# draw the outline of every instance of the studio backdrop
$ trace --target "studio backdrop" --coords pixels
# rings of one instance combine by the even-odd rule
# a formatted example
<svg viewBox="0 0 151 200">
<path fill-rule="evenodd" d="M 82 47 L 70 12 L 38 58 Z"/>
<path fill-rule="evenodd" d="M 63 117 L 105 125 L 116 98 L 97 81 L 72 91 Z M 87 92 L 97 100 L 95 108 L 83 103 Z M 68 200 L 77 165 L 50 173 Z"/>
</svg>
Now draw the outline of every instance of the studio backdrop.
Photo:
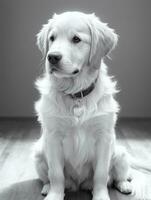
<svg viewBox="0 0 151 200">
<path fill-rule="evenodd" d="M 119 42 L 117 47 L 113 52 L 111 56 L 112 60 L 106 60 L 109 67 L 109 74 L 113 74 L 118 81 L 118 88 L 122 91 L 116 96 L 121 106 L 121 116 L 126 117 L 151 117 L 151 21 L 151 1 L 149 0 L 93 0 L 32 0 L 28 1 L 22 0 L 15 0 L 11 1 L 7 0 L 0 0 L 0 19 L 1 23 L 0 30 L 0 117 L 30 117 L 34 116 L 34 101 L 38 99 L 39 95 L 34 86 L 34 80 L 42 73 L 41 59 L 41 55 L 36 45 L 36 35 L 43 25 L 55 12 L 60 13 L 64 11 L 72 10 L 82 11 L 88 13 L 94 13 L 101 18 L 101 20 L 108 23 L 110 27 L 114 28 L 119 35 Z"/>
</svg>

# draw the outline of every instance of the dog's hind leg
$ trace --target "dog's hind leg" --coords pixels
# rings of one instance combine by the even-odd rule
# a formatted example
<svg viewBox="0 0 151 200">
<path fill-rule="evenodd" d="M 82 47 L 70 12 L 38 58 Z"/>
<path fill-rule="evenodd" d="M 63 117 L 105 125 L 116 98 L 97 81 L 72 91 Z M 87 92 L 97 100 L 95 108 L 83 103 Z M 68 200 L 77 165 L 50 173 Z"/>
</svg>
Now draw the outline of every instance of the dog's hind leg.
<svg viewBox="0 0 151 200">
<path fill-rule="evenodd" d="M 132 183 L 130 181 L 131 177 L 130 172 L 130 168 L 129 164 L 128 157 L 127 153 L 123 147 L 115 147 L 117 148 L 115 152 L 115 154 L 113 158 L 113 165 L 111 171 L 111 175 L 114 181 L 114 185 L 118 191 L 119 190 L 122 193 L 127 194 L 131 194 L 133 191 Z"/>
</svg>

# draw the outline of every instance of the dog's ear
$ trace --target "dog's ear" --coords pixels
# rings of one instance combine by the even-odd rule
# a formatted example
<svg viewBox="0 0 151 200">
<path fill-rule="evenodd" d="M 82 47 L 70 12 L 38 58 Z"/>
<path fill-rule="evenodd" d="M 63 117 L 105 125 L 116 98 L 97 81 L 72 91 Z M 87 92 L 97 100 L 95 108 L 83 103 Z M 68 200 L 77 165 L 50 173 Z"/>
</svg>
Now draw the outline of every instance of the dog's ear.
<svg viewBox="0 0 151 200">
<path fill-rule="evenodd" d="M 99 68 L 100 64 L 102 58 L 108 55 L 116 45 L 118 40 L 118 36 L 117 35 L 114 31 L 113 29 L 109 28 L 107 24 L 100 21 L 99 18 L 96 17 L 95 14 L 92 14 L 88 15 L 88 25 L 90 30 L 91 38 L 91 45 L 89 61 L 89 65 L 95 67 L 95 68 Z"/>
<path fill-rule="evenodd" d="M 51 28 L 52 23 L 53 19 L 50 19 L 47 24 L 44 24 L 42 28 L 38 34 L 37 35 L 37 45 L 40 50 L 42 53 L 43 57 L 45 57 L 48 50 L 48 34 Z"/>
</svg>

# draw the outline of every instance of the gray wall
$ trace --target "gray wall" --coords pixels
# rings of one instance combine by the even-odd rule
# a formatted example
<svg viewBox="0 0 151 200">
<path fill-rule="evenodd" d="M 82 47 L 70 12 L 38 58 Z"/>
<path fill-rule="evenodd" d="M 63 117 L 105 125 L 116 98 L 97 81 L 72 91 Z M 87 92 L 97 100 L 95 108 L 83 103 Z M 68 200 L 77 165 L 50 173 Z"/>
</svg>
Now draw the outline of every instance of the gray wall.
<svg viewBox="0 0 151 200">
<path fill-rule="evenodd" d="M 33 105 L 33 101 L 38 98 L 38 94 L 33 85 L 34 80 L 41 72 L 40 60 L 41 56 L 35 44 L 36 39 L 35 36 L 41 27 L 54 12 L 59 13 L 68 10 L 79 10 L 87 12 L 94 12 L 101 17 L 104 21 L 108 22 L 111 27 L 115 28 L 120 37 L 119 44 L 112 57 L 112 61 L 108 61 L 110 74 L 114 74 L 118 80 L 121 91 L 117 98 L 122 106 L 121 116 L 146 117 L 151 117 L 151 94 L 150 90 L 151 84 L 151 65 L 151 55 L 150 51 L 151 43 L 151 22 L 150 24 L 151 16 L 151 0 L 145 0 L 83 0 L 32 0 L 28 1 L 22 0 L 15 0 L 11 1 L 7 0 L 1 0 L 0 5 L 0 18 L 1 24 L 0 29 L 1 35 L 0 40 L 0 116 L 30 116 L 34 115 Z"/>
</svg>

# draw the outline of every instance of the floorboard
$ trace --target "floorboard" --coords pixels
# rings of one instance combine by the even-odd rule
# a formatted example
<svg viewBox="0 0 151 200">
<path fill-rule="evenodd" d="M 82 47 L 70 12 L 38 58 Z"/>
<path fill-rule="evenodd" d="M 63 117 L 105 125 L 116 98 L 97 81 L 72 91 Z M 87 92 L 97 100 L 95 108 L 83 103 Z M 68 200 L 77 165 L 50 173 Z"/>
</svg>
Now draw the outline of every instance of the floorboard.
<svg viewBox="0 0 151 200">
<path fill-rule="evenodd" d="M 37 175 L 35 170 L 33 161 L 31 155 L 32 147 L 34 143 L 40 136 L 40 128 L 38 124 L 32 119 L 0 119 L 0 200 L 41 200 L 45 198 L 40 195 L 42 184 Z M 117 137 L 119 142 L 126 147 L 128 151 L 132 154 L 134 158 L 142 164 L 148 166 L 145 172 L 143 170 L 137 169 L 133 170 L 133 184 L 136 191 L 135 195 L 123 195 L 113 188 L 109 188 L 109 192 L 111 200 L 151 200 L 151 155 L 151 119 L 123 119 L 118 121 L 116 129 L 117 131 Z M 79 191 L 74 193 L 72 192 L 66 192 L 65 199 L 76 200 L 91 200 L 92 198 L 91 192 Z"/>
</svg>

